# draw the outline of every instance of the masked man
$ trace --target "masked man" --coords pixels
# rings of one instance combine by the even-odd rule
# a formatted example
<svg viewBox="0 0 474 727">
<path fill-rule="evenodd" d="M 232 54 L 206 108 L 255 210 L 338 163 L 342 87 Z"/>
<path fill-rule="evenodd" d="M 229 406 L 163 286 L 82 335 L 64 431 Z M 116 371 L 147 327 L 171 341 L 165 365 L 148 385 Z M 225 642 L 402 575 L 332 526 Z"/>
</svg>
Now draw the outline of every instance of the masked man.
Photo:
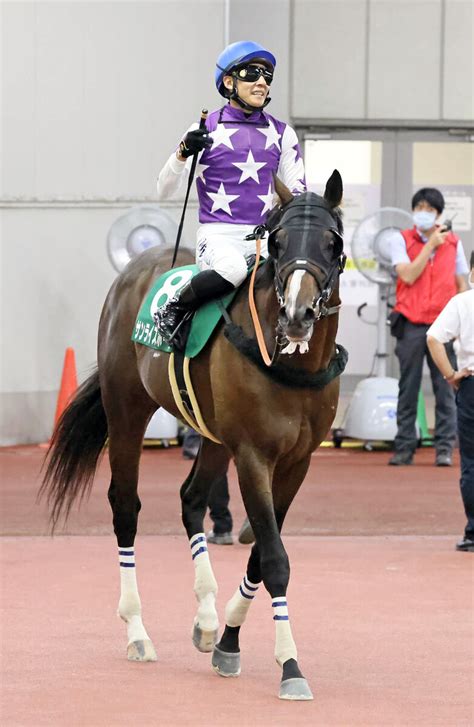
<svg viewBox="0 0 474 727">
<path fill-rule="evenodd" d="M 395 453 L 388 464 L 395 465 L 411 465 L 417 442 L 415 426 L 419 390 L 421 385 L 423 364 L 425 357 L 429 366 L 435 399 L 435 432 L 436 466 L 450 466 L 456 431 L 456 412 L 453 391 L 436 366 L 426 345 L 426 332 L 450 299 L 467 288 L 464 276 L 469 272 L 461 242 L 452 231 L 440 226 L 440 217 L 444 208 L 444 197 L 438 189 L 424 188 L 414 194 L 412 204 L 414 227 L 403 231 L 392 238 L 391 257 L 397 276 L 396 302 L 392 316 L 392 331 L 397 338 L 395 350 L 400 366 L 400 375 L 397 414 L 397 433 L 394 444 Z M 451 344 L 449 344 L 448 355 L 454 368 L 455 359 Z"/>
</svg>

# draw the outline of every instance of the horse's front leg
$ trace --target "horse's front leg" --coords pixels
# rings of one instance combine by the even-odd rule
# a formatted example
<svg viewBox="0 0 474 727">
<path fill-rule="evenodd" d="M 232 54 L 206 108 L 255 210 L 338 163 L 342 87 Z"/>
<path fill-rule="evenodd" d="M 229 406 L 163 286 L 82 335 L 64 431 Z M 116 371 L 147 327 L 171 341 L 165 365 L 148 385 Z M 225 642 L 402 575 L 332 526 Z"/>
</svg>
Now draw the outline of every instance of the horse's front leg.
<svg viewBox="0 0 474 727">
<path fill-rule="evenodd" d="M 203 440 L 198 457 L 189 476 L 181 488 L 182 518 L 189 540 L 195 571 L 194 591 L 198 602 L 198 609 L 193 623 L 192 640 L 198 650 L 204 652 L 212 651 L 216 642 L 219 624 L 216 606 L 216 600 L 218 588 L 209 557 L 203 523 L 210 489 L 216 478 L 224 475 L 228 466 L 229 456 L 223 447 L 208 440 Z"/>
<path fill-rule="evenodd" d="M 255 586 L 259 583 L 258 564 L 264 584 L 272 599 L 273 618 L 275 625 L 275 657 L 282 670 L 282 675 L 279 695 L 281 699 L 302 700 L 312 699 L 312 694 L 308 684 L 298 666 L 296 647 L 291 630 L 286 596 L 290 572 L 289 561 L 280 536 L 280 531 L 285 515 L 302 479 L 299 475 L 299 470 L 304 473 L 307 468 L 307 462 L 298 463 L 294 477 L 289 478 L 287 485 L 287 496 L 282 498 L 279 493 L 277 508 L 275 508 L 272 491 L 273 467 L 252 449 L 242 447 L 236 458 L 240 487 L 249 518 L 256 537 L 256 544 L 253 548 L 247 573 L 248 582 Z M 248 610 L 245 588 L 241 593 L 239 587 L 239 597 L 236 593 L 229 603 L 229 611 L 226 611 L 227 629 L 217 648 L 225 652 L 226 647 L 235 647 L 238 639 L 238 630 Z M 227 620 L 234 618 L 235 626 Z"/>
<path fill-rule="evenodd" d="M 258 547 L 253 545 L 248 563 L 246 574 L 226 606 L 225 613 L 225 629 L 219 642 L 214 648 L 212 663 L 213 668 L 221 677 L 236 677 L 240 675 L 241 670 L 239 640 L 240 629 L 246 618 L 251 604 L 257 593 L 261 581 L 260 558 Z"/>
</svg>

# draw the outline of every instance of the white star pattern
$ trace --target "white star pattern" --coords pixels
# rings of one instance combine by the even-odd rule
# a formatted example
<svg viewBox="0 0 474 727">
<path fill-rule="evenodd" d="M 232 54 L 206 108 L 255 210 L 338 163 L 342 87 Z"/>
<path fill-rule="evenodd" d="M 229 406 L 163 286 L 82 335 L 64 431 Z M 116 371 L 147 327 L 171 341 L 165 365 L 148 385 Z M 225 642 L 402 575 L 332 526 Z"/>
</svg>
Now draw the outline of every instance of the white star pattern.
<svg viewBox="0 0 474 727">
<path fill-rule="evenodd" d="M 281 134 L 278 133 L 273 123 L 270 121 L 268 127 L 264 128 L 257 128 L 257 132 L 258 131 L 263 134 L 266 138 L 265 146 L 265 150 L 269 148 L 273 145 L 280 149 L 279 139 L 281 138 Z"/>
<path fill-rule="evenodd" d="M 291 184 L 287 183 L 287 184 L 292 192 L 304 192 L 305 188 L 303 180 L 305 174 L 303 161 L 301 155 L 297 160 L 297 149 L 293 147 L 285 153 L 286 158 L 285 161 L 285 165 L 291 178 Z M 294 169 L 288 169 L 292 164 Z"/>
<path fill-rule="evenodd" d="M 233 162 L 233 165 L 240 169 L 242 173 L 238 183 L 240 184 L 245 180 L 250 178 L 259 183 L 258 170 L 267 164 L 264 162 L 259 163 L 255 161 L 251 150 L 249 150 L 248 156 L 246 161 L 241 163 Z"/>
<path fill-rule="evenodd" d="M 266 213 L 264 212 L 271 210 L 273 206 L 273 193 L 271 184 L 269 184 L 267 194 L 263 195 L 257 195 L 260 200 L 264 202 L 264 206 L 261 212 L 261 217 Z"/>
<path fill-rule="evenodd" d="M 236 195 L 226 194 L 225 189 L 222 182 L 217 193 L 205 192 L 213 201 L 213 205 L 211 211 L 213 213 L 220 209 L 221 209 L 232 217 L 232 213 L 230 209 L 230 203 L 239 197 L 241 195 Z"/>
<path fill-rule="evenodd" d="M 213 140 L 213 144 L 211 150 L 215 149 L 220 145 L 224 145 L 233 150 L 234 148 L 230 139 L 231 136 L 239 131 L 239 129 L 228 129 L 222 124 L 218 124 L 216 129 L 209 134 Z"/>
<path fill-rule="evenodd" d="M 206 181 L 204 177 L 204 173 L 207 168 L 211 165 L 206 165 L 199 163 L 198 162 L 196 174 L 196 178 L 200 178 L 205 185 Z"/>
</svg>

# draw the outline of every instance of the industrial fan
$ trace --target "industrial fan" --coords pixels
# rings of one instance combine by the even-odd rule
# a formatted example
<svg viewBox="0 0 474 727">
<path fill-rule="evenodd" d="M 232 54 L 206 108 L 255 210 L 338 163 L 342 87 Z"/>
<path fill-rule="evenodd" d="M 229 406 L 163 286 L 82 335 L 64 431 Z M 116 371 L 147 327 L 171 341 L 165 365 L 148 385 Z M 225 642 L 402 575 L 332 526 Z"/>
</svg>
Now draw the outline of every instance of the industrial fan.
<svg viewBox="0 0 474 727">
<path fill-rule="evenodd" d="M 393 441 L 397 431 L 396 417 L 398 394 L 398 380 L 387 376 L 388 300 L 395 278 L 391 261 L 390 247 L 394 234 L 412 226 L 412 216 L 404 210 L 390 207 L 384 207 L 362 220 L 355 230 L 351 241 L 352 255 L 355 265 L 362 275 L 378 286 L 377 326 L 377 341 L 372 374 L 358 384 L 345 413 L 341 428 L 335 429 L 333 433 L 333 442 L 337 448 L 345 437 L 365 441 L 367 450 L 371 448 L 370 441 Z M 363 321 L 362 312 L 366 303 L 358 308 L 358 315 Z"/>
<path fill-rule="evenodd" d="M 113 267 L 119 272 L 123 270 L 129 261 L 152 246 L 174 246 L 178 227 L 173 219 L 156 205 L 144 205 L 135 207 L 117 219 L 111 227 L 107 237 L 107 251 Z"/>
<path fill-rule="evenodd" d="M 157 246 L 173 246 L 176 238 L 178 226 L 170 216 L 156 205 L 136 206 L 120 217 L 112 224 L 107 237 L 107 250 L 109 258 L 116 271 L 121 272 L 131 260 L 149 248 Z M 178 434 L 178 420 L 166 411 L 160 407 L 153 415 L 148 425 L 145 435 L 145 441 L 158 440 L 165 446 L 177 440 Z"/>
</svg>

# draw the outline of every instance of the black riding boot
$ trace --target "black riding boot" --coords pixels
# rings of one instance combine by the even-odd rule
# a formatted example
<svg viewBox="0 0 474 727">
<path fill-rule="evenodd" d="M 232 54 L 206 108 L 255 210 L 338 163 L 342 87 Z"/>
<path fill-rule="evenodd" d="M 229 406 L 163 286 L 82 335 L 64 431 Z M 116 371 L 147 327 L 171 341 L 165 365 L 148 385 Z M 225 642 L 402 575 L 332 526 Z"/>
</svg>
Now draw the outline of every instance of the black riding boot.
<svg viewBox="0 0 474 727">
<path fill-rule="evenodd" d="M 177 329 L 188 314 L 193 312 L 204 303 L 210 300 L 224 296 L 234 289 L 233 285 L 214 270 L 206 270 L 199 273 L 188 283 L 182 288 L 178 298 L 170 301 L 157 312 L 157 327 L 159 332 L 167 342 L 171 342 Z"/>
</svg>

